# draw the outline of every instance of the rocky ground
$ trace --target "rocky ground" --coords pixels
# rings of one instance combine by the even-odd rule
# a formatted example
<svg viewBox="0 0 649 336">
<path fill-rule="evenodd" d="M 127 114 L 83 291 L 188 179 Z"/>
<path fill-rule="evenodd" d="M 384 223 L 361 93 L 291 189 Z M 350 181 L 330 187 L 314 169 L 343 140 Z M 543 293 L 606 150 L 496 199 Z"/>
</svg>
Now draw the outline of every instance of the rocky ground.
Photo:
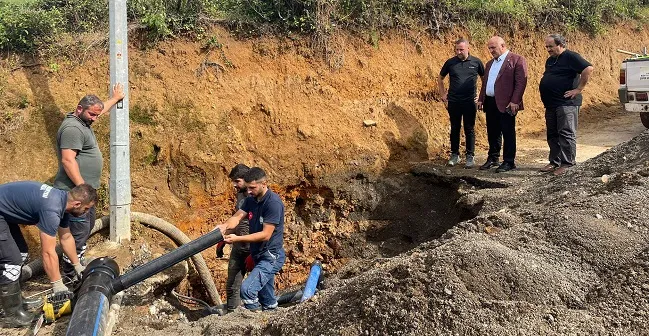
<svg viewBox="0 0 649 336">
<path fill-rule="evenodd" d="M 191 323 L 171 325 L 162 331 L 169 334 L 198 335 L 238 334 L 265 335 L 394 335 L 433 334 L 456 335 L 585 335 L 647 335 L 646 326 L 649 322 L 649 194 L 649 131 L 581 164 L 559 177 L 532 172 L 504 181 L 487 176 L 467 177 L 446 174 L 444 170 L 429 164 L 414 165 L 409 173 L 423 180 L 435 180 L 441 183 L 458 183 L 461 196 L 457 205 L 478 210 L 477 216 L 456 225 L 439 238 L 423 243 L 411 250 L 391 258 L 372 258 L 353 261 L 327 280 L 325 289 L 308 302 L 273 313 L 251 314 L 243 311 L 223 317 L 211 316 Z M 160 332 L 150 329 L 139 334 L 154 334 Z"/>
</svg>

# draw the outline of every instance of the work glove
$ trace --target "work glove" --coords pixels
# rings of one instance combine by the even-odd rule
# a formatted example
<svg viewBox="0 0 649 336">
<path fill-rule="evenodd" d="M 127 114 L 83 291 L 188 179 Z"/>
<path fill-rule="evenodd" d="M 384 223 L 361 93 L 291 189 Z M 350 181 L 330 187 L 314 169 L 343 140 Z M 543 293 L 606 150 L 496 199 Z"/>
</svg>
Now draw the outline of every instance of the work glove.
<svg viewBox="0 0 649 336">
<path fill-rule="evenodd" d="M 216 245 L 216 256 L 219 258 L 223 258 L 224 256 L 224 250 L 223 252 L 226 243 L 223 240 Z"/>
<path fill-rule="evenodd" d="M 73 265 L 73 266 L 77 274 L 81 275 L 85 269 L 86 267 L 79 262 L 80 263 L 74 264 Z"/>
<path fill-rule="evenodd" d="M 69 291 L 68 287 L 64 284 L 62 279 L 59 279 L 59 280 L 52 282 L 51 281 L 53 292 L 53 293 L 68 292 L 70 292 Z"/>
<path fill-rule="evenodd" d="M 245 267 L 247 272 L 251 272 L 253 269 L 255 265 L 254 261 L 251 254 L 245 260 Z"/>
<path fill-rule="evenodd" d="M 79 262 L 78 264 L 73 264 L 73 265 L 76 275 L 73 280 L 74 285 L 72 286 L 74 287 L 81 282 L 83 276 L 82 274 L 86 267 Z"/>
</svg>

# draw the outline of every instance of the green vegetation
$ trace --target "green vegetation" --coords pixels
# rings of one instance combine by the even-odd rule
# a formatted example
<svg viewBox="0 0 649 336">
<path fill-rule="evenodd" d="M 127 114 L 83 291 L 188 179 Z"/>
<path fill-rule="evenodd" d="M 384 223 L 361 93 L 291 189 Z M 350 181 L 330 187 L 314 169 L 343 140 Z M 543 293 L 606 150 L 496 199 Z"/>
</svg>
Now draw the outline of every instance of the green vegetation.
<svg viewBox="0 0 649 336">
<path fill-rule="evenodd" d="M 278 28 L 290 31 L 312 32 L 324 29 L 324 31 L 337 27 L 354 30 L 358 29 L 368 31 L 372 37 L 379 30 L 388 29 L 425 27 L 430 33 L 439 34 L 457 25 L 466 26 L 466 22 L 480 22 L 484 26 L 495 26 L 500 31 L 517 27 L 536 29 L 552 27 L 556 31 L 580 29 L 593 33 L 598 33 L 604 25 L 626 19 L 637 19 L 642 8 L 649 6 L 649 1 L 645 0 L 467 0 L 463 1 L 443 0 L 279 0 L 272 1 L 257 0 L 222 0 L 217 7 L 222 15 L 242 30 L 249 29 L 251 32 L 266 28 Z"/>
<path fill-rule="evenodd" d="M 168 108 L 165 115 L 171 116 L 170 120 L 174 120 L 178 126 L 179 124 L 185 132 L 190 133 L 194 132 L 200 134 L 204 134 L 207 126 L 203 120 L 201 120 L 199 115 L 196 111 L 196 107 L 193 101 L 187 97 L 183 98 L 177 97 L 167 97 L 168 104 Z"/>
<path fill-rule="evenodd" d="M 578 29 L 595 34 L 604 29 L 605 25 L 631 19 L 642 19 L 649 13 L 649 0 L 468 0 L 462 1 L 442 0 L 155 0 L 128 0 L 127 11 L 129 20 L 138 25 L 143 47 L 151 45 L 165 38 L 186 35 L 203 38 L 204 25 L 219 22 L 226 24 L 233 31 L 244 36 L 272 33 L 286 34 L 291 33 L 310 34 L 323 43 L 335 29 L 366 33 L 369 42 L 377 47 L 381 31 L 393 29 L 424 29 L 432 35 L 439 35 L 459 25 L 480 36 L 486 33 L 484 27 L 492 26 L 502 33 L 519 29 L 541 29 L 549 31 L 570 31 Z M 61 34 L 73 34 L 94 31 L 105 31 L 108 27 L 108 0 L 0 0 L 0 50 L 30 52 L 48 47 Z"/>
<path fill-rule="evenodd" d="M 158 112 L 156 108 L 151 106 L 143 107 L 138 103 L 136 103 L 130 107 L 129 113 L 129 117 L 130 121 L 138 124 L 155 126 L 158 123 L 155 119 L 155 114 Z"/>
<path fill-rule="evenodd" d="M 144 159 L 144 164 L 147 165 L 157 165 L 158 161 L 158 159 L 161 149 L 162 148 L 157 145 L 153 143 L 152 150 Z"/>
</svg>

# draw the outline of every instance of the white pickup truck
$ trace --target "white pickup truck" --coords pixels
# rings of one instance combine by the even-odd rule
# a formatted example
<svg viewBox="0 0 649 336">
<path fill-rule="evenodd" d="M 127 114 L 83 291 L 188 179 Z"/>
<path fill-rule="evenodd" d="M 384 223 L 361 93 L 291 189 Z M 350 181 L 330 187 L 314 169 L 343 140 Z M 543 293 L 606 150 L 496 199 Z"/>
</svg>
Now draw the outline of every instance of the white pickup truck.
<svg viewBox="0 0 649 336">
<path fill-rule="evenodd" d="M 625 110 L 629 112 L 639 112 L 641 121 L 644 126 L 649 128 L 649 55 L 647 55 L 645 50 L 644 55 L 620 50 L 617 51 L 631 55 L 633 56 L 622 61 L 619 80 L 620 84 L 618 91 L 620 101 L 624 106 Z"/>
</svg>

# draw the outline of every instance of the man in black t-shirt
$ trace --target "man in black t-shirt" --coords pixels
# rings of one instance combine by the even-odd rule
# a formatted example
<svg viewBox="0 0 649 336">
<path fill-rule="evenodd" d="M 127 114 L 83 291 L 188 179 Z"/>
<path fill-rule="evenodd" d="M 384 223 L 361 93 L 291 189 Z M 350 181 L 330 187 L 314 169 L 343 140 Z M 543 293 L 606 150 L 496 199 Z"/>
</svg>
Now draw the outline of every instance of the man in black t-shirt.
<svg viewBox="0 0 649 336">
<path fill-rule="evenodd" d="M 474 164 L 475 132 L 474 129 L 477 107 L 476 109 L 476 88 L 477 78 L 484 76 L 484 66 L 481 60 L 473 56 L 469 55 L 470 44 L 466 39 L 462 38 L 455 42 L 455 56 L 447 60 L 442 67 L 438 80 L 439 91 L 443 102 L 448 102 L 447 109 L 449 114 L 451 127 L 450 137 L 451 147 L 451 156 L 448 162 L 449 166 L 454 166 L 460 162 L 459 152 L 460 140 L 460 130 L 463 118 L 464 120 L 464 130 L 466 141 L 466 159 L 465 168 L 472 168 Z M 450 74 L 450 84 L 448 92 L 445 90 L 444 81 L 445 76 Z"/>
<path fill-rule="evenodd" d="M 226 282 L 226 289 L 227 301 L 226 305 L 227 313 L 233 312 L 240 304 L 240 291 L 243 278 L 248 271 L 246 261 L 250 256 L 249 243 L 232 243 L 228 266 L 228 274 Z M 236 198 L 235 213 L 242 208 L 248 193 L 244 177 L 251 168 L 243 164 L 238 164 L 229 172 L 229 177 L 236 192 Z M 248 218 L 244 217 L 234 229 L 228 232 L 241 236 L 245 235 L 249 233 L 249 227 Z M 217 256 L 219 255 L 218 246 L 217 244 Z"/>
<path fill-rule="evenodd" d="M 579 109 L 582 103 L 582 97 L 581 93 L 586 85 L 593 71 L 593 66 L 577 53 L 566 49 L 566 41 L 564 37 L 558 34 L 551 34 L 546 37 L 545 44 L 550 57 L 546 60 L 545 71 L 539 85 L 541 98 L 546 110 L 545 114 L 547 133 L 547 141 L 550 149 L 549 158 L 549 163 L 539 171 L 544 172 L 552 172 L 556 175 L 560 175 L 568 168 L 576 164 L 576 132 Z"/>
</svg>

